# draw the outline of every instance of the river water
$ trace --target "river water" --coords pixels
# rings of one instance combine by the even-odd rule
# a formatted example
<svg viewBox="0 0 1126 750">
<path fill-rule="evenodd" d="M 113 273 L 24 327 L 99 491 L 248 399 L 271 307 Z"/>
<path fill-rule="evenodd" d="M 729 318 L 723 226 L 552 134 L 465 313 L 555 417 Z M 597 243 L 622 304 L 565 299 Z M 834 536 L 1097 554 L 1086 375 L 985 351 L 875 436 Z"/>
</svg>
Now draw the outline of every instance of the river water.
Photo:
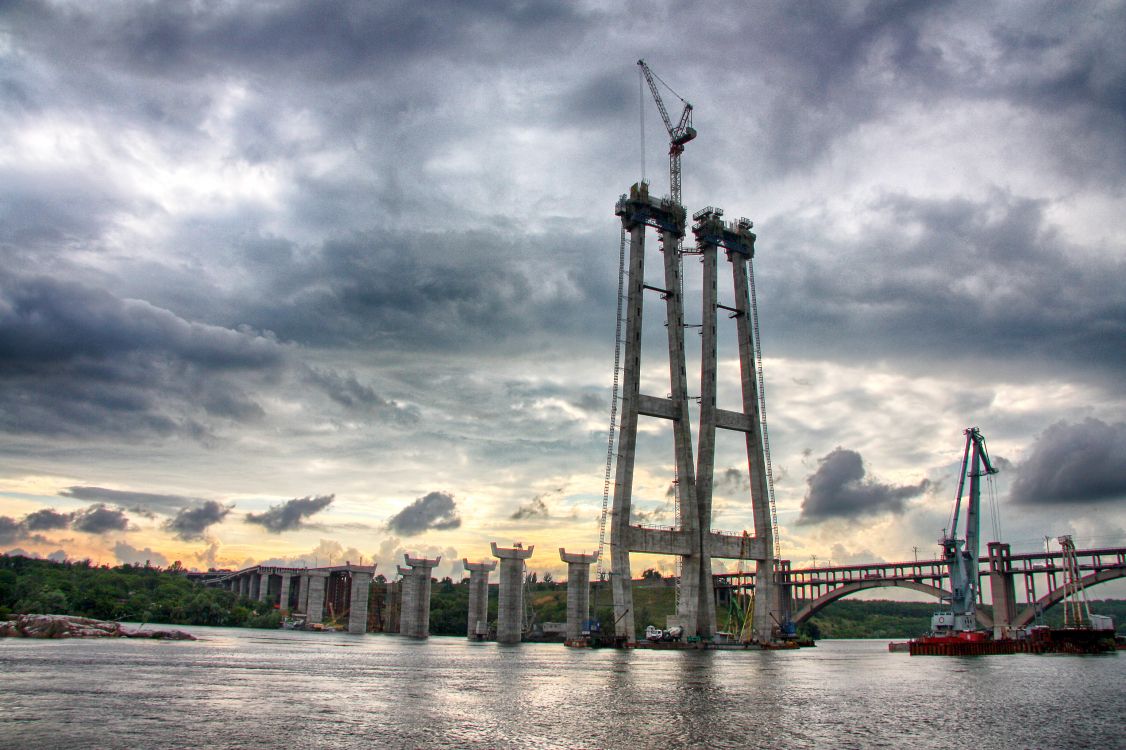
<svg viewBox="0 0 1126 750">
<path fill-rule="evenodd" d="M 1126 658 L 1120 655 L 1074 656 L 913 657 L 887 651 L 886 641 L 821 641 L 816 648 L 779 652 L 651 651 L 575 650 L 552 644 L 497 645 L 444 637 L 415 642 L 397 636 L 330 634 L 214 628 L 185 628 L 204 640 L 184 642 L 113 639 L 85 640 L 0 639 L 0 748 L 317 748 L 383 750 L 402 748 L 791 748 L 1126 748 Z"/>
</svg>

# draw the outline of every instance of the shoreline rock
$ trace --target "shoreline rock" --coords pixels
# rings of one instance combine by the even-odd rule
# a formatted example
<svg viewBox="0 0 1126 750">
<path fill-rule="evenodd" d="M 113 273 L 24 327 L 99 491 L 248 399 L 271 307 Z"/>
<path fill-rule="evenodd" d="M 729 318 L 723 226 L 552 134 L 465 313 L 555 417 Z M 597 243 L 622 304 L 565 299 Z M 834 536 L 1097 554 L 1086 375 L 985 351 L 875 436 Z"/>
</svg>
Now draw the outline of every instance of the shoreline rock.
<svg viewBox="0 0 1126 750">
<path fill-rule="evenodd" d="M 121 623 L 67 615 L 21 614 L 8 621 L 0 621 L 0 637 L 57 638 L 87 638 L 110 637 L 145 638 L 172 640 L 198 640 L 195 636 L 181 630 L 158 628 L 149 629 L 125 627 Z"/>
</svg>

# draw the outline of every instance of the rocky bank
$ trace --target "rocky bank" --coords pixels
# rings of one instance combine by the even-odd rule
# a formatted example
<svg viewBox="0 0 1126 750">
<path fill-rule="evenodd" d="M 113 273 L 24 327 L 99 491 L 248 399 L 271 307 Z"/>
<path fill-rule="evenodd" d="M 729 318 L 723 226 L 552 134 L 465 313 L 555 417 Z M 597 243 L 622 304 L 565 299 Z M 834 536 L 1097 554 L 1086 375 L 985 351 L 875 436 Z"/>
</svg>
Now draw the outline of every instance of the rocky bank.
<svg viewBox="0 0 1126 750">
<path fill-rule="evenodd" d="M 0 637 L 61 638 L 121 637 L 132 638 L 149 638 L 173 640 L 197 640 L 190 634 L 180 630 L 145 627 L 131 628 L 116 622 L 64 615 L 25 614 L 15 615 L 13 620 L 0 621 Z"/>
</svg>

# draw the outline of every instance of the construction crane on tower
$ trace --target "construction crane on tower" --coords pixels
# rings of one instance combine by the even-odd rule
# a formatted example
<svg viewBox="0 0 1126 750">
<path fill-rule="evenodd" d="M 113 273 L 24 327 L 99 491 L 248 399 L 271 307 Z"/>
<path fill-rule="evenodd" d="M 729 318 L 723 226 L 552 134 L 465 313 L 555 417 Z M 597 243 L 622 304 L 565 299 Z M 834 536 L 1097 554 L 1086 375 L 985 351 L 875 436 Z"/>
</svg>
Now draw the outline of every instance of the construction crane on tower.
<svg viewBox="0 0 1126 750">
<path fill-rule="evenodd" d="M 650 89 L 670 139 L 669 155 L 670 161 L 670 188 L 673 201 L 678 205 L 682 205 L 681 188 L 681 156 L 685 149 L 685 144 L 696 137 L 697 132 L 692 126 L 692 105 L 681 97 L 651 70 L 644 60 L 638 60 L 638 65 Z M 663 101 L 657 85 L 657 80 L 684 104 L 683 110 L 676 125 L 674 126 Z"/>
</svg>

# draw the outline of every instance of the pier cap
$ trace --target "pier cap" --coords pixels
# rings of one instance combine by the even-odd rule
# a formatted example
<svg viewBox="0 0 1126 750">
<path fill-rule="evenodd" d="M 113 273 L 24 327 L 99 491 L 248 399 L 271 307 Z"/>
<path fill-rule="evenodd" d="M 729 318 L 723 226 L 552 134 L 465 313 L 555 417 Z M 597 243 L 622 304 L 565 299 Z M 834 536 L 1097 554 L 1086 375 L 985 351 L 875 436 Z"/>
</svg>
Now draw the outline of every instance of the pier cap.
<svg viewBox="0 0 1126 750">
<path fill-rule="evenodd" d="M 567 553 L 564 548 L 559 548 L 560 557 L 562 561 L 571 564 L 593 564 L 598 560 L 599 554 L 596 552 L 592 554 L 574 553 Z"/>
<path fill-rule="evenodd" d="M 441 559 L 441 555 L 433 559 L 429 559 L 422 557 L 412 557 L 408 554 L 404 554 L 404 557 L 406 564 L 414 568 L 432 568 L 437 566 Z"/>
<path fill-rule="evenodd" d="M 495 542 L 491 542 L 491 551 L 494 556 L 503 559 L 527 559 L 531 557 L 535 546 L 530 544 L 526 550 L 520 544 L 512 548 L 499 548 Z"/>
<path fill-rule="evenodd" d="M 469 562 L 467 558 L 463 558 L 463 566 L 466 570 L 476 572 L 488 572 L 494 570 L 498 564 L 496 560 L 481 561 L 474 563 Z"/>
</svg>

